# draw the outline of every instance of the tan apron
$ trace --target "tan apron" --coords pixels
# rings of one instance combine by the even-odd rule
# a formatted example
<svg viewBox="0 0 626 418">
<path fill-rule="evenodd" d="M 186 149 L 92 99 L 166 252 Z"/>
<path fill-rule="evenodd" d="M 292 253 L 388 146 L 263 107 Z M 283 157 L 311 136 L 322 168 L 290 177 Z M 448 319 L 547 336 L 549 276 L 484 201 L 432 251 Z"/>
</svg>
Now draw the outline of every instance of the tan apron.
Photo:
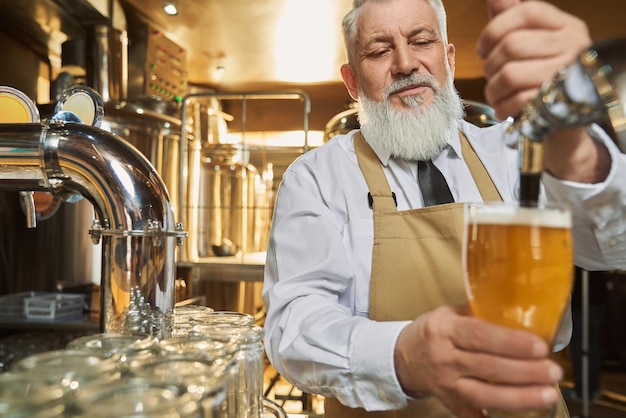
<svg viewBox="0 0 626 418">
<path fill-rule="evenodd" d="M 376 155 L 358 133 L 354 138 L 356 154 L 373 200 L 374 236 L 370 290 L 370 318 L 379 321 L 411 320 L 425 312 L 445 304 L 453 306 L 467 303 L 464 287 L 461 259 L 461 250 L 463 234 L 463 203 L 454 203 L 398 212 L 381 164 Z M 362 417 L 409 418 L 449 418 L 455 416 L 435 398 L 411 401 L 406 409 L 395 411 L 368 412 L 361 408 L 349 408 L 342 405 L 334 398 L 326 398 L 324 418 L 358 418 Z M 477 185 L 483 201 L 502 201 L 501 197 L 484 167 L 465 136 L 460 133 L 463 156 Z M 563 401 L 558 418 L 569 417 Z"/>
</svg>

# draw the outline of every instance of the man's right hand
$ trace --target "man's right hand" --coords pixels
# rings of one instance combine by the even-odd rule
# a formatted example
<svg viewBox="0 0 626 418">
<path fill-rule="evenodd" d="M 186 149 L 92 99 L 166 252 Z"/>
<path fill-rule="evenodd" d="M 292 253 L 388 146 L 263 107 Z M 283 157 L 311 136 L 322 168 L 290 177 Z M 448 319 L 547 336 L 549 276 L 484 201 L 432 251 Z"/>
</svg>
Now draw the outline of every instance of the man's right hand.
<svg viewBox="0 0 626 418">
<path fill-rule="evenodd" d="M 495 109 L 497 118 L 502 120 L 509 116 L 517 116 L 528 101 L 536 97 L 543 83 L 556 75 L 560 67 L 573 63 L 579 54 L 591 44 L 588 28 L 582 20 L 559 9 L 550 3 L 538 1 L 500 0 L 488 0 L 487 5 L 491 18 L 479 37 L 477 48 L 478 55 L 484 60 L 484 71 L 486 80 L 485 97 L 488 103 Z"/>
<path fill-rule="evenodd" d="M 426 393 L 436 397 L 448 408 L 461 418 L 483 418 L 482 409 L 524 410 L 529 409 L 546 409 L 557 403 L 559 395 L 555 385 L 562 377 L 563 373 L 560 366 L 548 358 L 551 349 L 541 338 L 528 332 L 494 325 L 470 315 L 468 308 L 440 307 L 417 318 L 400 333 L 395 350 L 395 366 L 398 379 L 408 396 L 416 396 Z"/>
</svg>

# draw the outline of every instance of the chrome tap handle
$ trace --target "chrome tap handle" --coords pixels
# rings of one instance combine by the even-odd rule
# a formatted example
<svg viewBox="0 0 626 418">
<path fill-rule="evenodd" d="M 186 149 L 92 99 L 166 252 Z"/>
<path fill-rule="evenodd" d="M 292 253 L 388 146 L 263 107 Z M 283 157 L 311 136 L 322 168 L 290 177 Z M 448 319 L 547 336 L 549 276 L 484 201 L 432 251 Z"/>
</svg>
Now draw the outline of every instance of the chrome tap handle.
<svg viewBox="0 0 626 418">
<path fill-rule="evenodd" d="M 606 106 L 597 90 L 591 75 L 587 73 L 580 60 L 568 67 L 561 68 L 554 78 L 545 83 L 537 97 L 526 104 L 521 115 L 514 123 L 513 130 L 531 141 L 538 142 L 543 142 L 548 133 L 561 129 L 577 126 L 582 126 L 607 119 Z M 509 146 L 515 147 L 519 146 L 519 139 L 514 135 L 509 135 L 506 139 Z"/>
<path fill-rule="evenodd" d="M 21 201 L 26 217 L 26 224 L 27 228 L 36 228 L 36 213 L 34 197 L 34 191 L 19 191 Z"/>
<path fill-rule="evenodd" d="M 609 40 L 597 43 L 581 53 L 575 63 L 560 69 L 554 78 L 545 83 L 536 98 L 528 102 L 505 136 L 505 142 L 511 147 L 519 149 L 519 165 L 521 178 L 520 201 L 524 204 L 533 205 L 537 202 L 539 190 L 539 180 L 543 169 L 544 155 L 544 141 L 549 133 L 557 130 L 597 123 L 609 122 L 616 133 L 615 142 L 622 152 L 626 152 L 626 38 Z"/>
</svg>

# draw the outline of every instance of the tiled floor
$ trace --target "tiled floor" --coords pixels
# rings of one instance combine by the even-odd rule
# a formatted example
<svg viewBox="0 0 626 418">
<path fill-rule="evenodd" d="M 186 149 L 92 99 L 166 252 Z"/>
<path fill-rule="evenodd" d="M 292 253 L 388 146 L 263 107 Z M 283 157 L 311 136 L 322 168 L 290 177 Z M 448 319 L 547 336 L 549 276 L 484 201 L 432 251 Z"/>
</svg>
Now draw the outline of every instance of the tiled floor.
<svg viewBox="0 0 626 418">
<path fill-rule="evenodd" d="M 626 362 L 605 362 L 602 374 L 602 397 L 584 405 L 579 401 L 566 400 L 572 418 L 626 418 Z M 278 375 L 274 369 L 268 365 L 266 369 L 265 380 L 266 396 L 281 405 L 288 414 L 305 414 L 310 418 L 323 417 L 323 398 L 318 396 L 303 396 L 302 392 L 295 388 Z M 555 357 L 564 368 L 565 372 L 565 378 L 561 385 L 565 388 L 570 388 L 574 386 L 570 361 L 567 350 Z"/>
</svg>

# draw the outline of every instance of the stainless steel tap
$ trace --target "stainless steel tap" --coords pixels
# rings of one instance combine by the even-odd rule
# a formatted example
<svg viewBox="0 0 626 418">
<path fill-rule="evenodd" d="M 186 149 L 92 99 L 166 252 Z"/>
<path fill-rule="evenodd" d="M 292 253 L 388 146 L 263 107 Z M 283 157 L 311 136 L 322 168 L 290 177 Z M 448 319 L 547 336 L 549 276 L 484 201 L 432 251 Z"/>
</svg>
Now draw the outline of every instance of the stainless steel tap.
<svg viewBox="0 0 626 418">
<path fill-rule="evenodd" d="M 536 206 L 539 193 L 539 184 L 544 162 L 544 143 L 548 134 L 557 130 L 596 123 L 610 126 L 614 132 L 613 138 L 621 151 L 626 151 L 626 38 L 606 40 L 596 43 L 580 54 L 575 62 L 559 70 L 555 77 L 544 84 L 536 98 L 527 103 L 522 113 L 514 122 L 507 133 L 506 139 L 508 146 L 519 148 L 520 188 L 520 200 L 523 205 Z"/>
<path fill-rule="evenodd" d="M 122 138 L 93 126 L 54 120 L 44 123 L 0 124 L 0 190 L 29 191 L 48 191 L 61 200 L 79 193 L 93 204 L 97 218 L 91 231 L 94 242 L 102 241 L 101 296 L 101 331 L 130 333 L 149 332 L 158 337 L 168 336 L 168 321 L 174 306 L 176 248 L 186 234 L 181 225 L 174 222 L 169 194 L 161 178 L 149 161 L 133 146 Z"/>
</svg>

